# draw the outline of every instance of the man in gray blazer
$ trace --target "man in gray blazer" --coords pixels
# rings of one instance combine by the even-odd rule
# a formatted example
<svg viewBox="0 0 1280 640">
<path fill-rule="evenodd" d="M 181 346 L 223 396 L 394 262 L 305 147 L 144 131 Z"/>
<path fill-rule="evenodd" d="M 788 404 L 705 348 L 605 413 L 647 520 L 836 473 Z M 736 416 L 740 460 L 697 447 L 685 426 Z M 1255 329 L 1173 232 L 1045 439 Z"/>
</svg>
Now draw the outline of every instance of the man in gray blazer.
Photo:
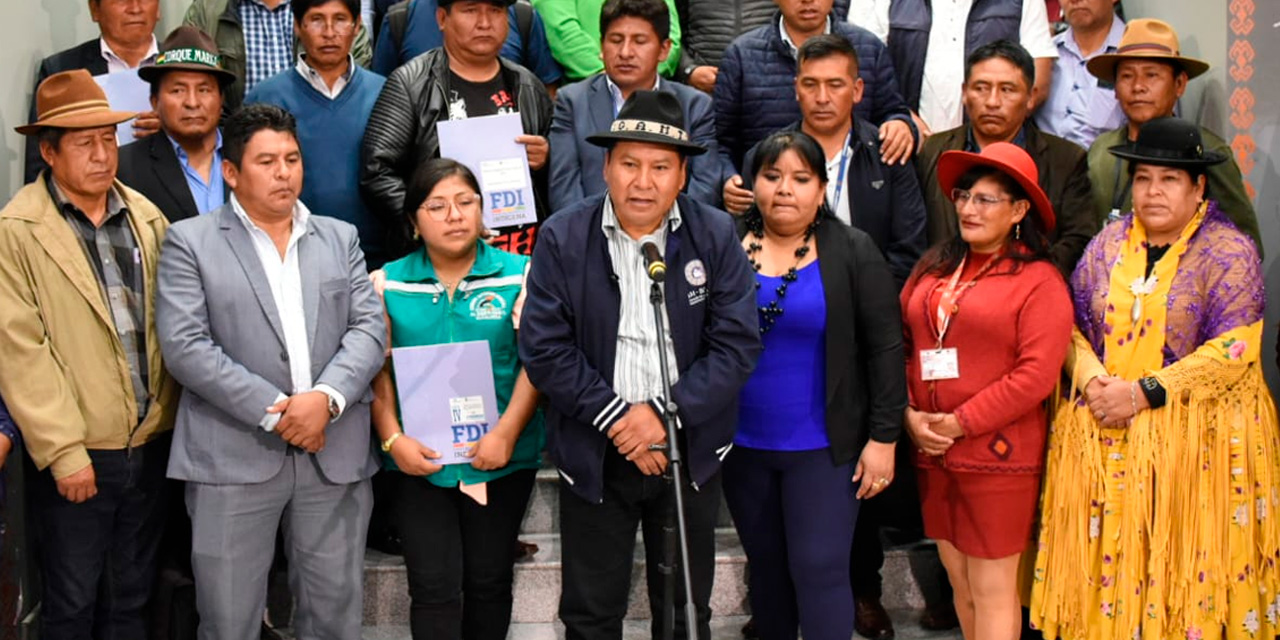
<svg viewBox="0 0 1280 640">
<path fill-rule="evenodd" d="M 667 58 L 671 45 L 669 34 L 671 19 L 665 0 L 609 0 L 600 11 L 601 55 L 605 68 L 603 73 L 561 89 L 557 92 L 550 136 L 550 199 L 553 213 L 606 191 L 604 176 L 605 149 L 587 142 L 587 136 L 609 129 L 623 104 L 636 90 L 658 90 L 673 94 L 680 100 L 690 139 L 711 152 L 688 160 L 686 193 L 692 198 L 710 206 L 719 206 L 723 181 L 728 177 L 717 154 L 713 105 L 709 95 L 681 83 L 658 78 L 658 66 Z"/>
<path fill-rule="evenodd" d="M 183 387 L 168 470 L 169 477 L 187 481 L 186 502 L 194 530 L 192 557 L 202 640 L 242 640 L 258 635 L 277 529 L 283 523 L 292 589 L 298 603 L 293 624 L 299 639 L 348 639 L 361 637 L 363 554 L 372 500 L 368 480 L 377 468 L 370 448 L 370 381 L 383 364 L 386 337 L 382 309 L 369 282 L 355 227 L 342 221 L 312 215 L 298 199 L 303 172 L 293 116 L 273 105 L 245 106 L 225 122 L 222 172 L 232 191 L 231 203 L 209 214 L 175 223 L 166 237 L 158 270 L 156 325 L 167 366 Z"/>
</svg>

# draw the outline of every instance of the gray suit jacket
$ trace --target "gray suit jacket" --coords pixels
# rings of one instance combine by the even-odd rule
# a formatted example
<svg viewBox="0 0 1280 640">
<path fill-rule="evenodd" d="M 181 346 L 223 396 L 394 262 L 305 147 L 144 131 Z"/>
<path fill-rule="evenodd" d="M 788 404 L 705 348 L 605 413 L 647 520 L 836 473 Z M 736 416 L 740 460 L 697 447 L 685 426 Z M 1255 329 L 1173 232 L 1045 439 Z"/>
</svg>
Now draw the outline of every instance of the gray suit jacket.
<svg viewBox="0 0 1280 640">
<path fill-rule="evenodd" d="M 158 269 L 156 325 L 166 366 L 183 386 L 168 469 L 168 477 L 211 484 L 247 484 L 267 481 L 281 470 L 289 445 L 278 435 L 258 427 L 267 407 L 292 388 L 288 356 L 279 318 L 269 284 L 249 234 L 229 204 L 211 213 L 175 223 L 165 237 Z M 370 381 L 383 365 L 386 333 L 382 308 L 369 282 L 355 227 L 335 219 L 312 215 L 298 248 L 314 384 L 327 384 L 346 396 L 347 407 L 338 420 L 326 427 L 326 446 L 315 456 L 327 480 L 346 484 L 372 476 L 377 467 L 370 444 Z"/>
<path fill-rule="evenodd" d="M 563 87 L 557 92 L 551 130 L 548 137 L 550 148 L 550 196 L 552 212 L 557 212 L 607 190 L 603 175 L 605 149 L 587 142 L 586 137 L 609 129 L 614 119 L 613 104 L 605 73 L 600 73 L 589 79 Z M 709 151 L 701 156 L 689 156 L 685 191 L 690 197 L 710 206 L 719 207 L 722 184 L 733 173 L 726 174 L 720 163 L 715 134 L 714 111 L 710 96 L 689 86 L 662 78 L 657 89 L 677 96 L 683 108 L 686 129 L 692 142 L 705 146 Z"/>
</svg>

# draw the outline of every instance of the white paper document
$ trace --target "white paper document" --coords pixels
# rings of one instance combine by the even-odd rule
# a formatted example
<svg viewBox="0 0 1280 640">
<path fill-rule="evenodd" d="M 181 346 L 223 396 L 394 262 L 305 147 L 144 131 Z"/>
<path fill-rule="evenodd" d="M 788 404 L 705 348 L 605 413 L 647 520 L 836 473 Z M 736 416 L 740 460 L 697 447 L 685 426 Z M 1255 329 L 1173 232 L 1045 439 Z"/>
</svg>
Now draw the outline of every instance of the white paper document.
<svg viewBox="0 0 1280 640">
<path fill-rule="evenodd" d="M 437 123 L 441 157 L 451 158 L 467 166 L 476 176 L 480 184 L 484 206 L 484 222 L 490 230 L 537 222 L 537 213 L 525 147 L 514 140 L 524 133 L 519 113 L 511 113 L 458 120 L 446 120 Z"/>
<path fill-rule="evenodd" d="M 468 454 L 476 442 L 496 423 L 499 416 L 497 407 L 491 355 L 488 342 L 484 340 L 424 346 L 393 348 L 392 360 L 404 432 L 441 455 L 440 464 L 471 463 Z"/>
<path fill-rule="evenodd" d="M 150 85 L 139 77 L 136 69 L 94 76 L 95 81 L 104 89 L 111 110 L 142 113 L 151 111 L 150 96 Z M 117 125 L 117 144 L 123 146 L 135 141 L 133 120 L 131 120 Z"/>
</svg>

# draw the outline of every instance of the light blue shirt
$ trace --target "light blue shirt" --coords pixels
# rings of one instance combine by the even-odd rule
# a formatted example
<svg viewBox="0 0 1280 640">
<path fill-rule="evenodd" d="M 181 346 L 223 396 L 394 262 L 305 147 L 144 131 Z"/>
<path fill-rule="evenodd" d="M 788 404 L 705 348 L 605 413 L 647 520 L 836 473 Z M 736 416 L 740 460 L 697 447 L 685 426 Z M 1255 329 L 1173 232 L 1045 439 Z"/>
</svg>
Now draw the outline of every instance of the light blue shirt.
<svg viewBox="0 0 1280 640">
<path fill-rule="evenodd" d="M 1083 56 L 1076 42 L 1071 28 L 1053 38 L 1059 54 L 1053 70 L 1052 83 L 1048 98 L 1035 117 L 1036 125 L 1043 131 L 1059 136 L 1076 143 L 1087 149 L 1099 134 L 1118 128 L 1127 121 L 1116 98 L 1113 86 L 1099 86 L 1099 80 L 1086 69 L 1087 61 L 1096 55 L 1117 52 L 1126 24 L 1114 15 L 1112 25 L 1103 47 L 1087 58 Z"/>
<path fill-rule="evenodd" d="M 195 202 L 197 210 L 203 215 L 224 205 L 226 201 L 224 180 L 221 171 L 221 151 L 223 143 L 222 134 L 218 130 L 216 143 L 211 165 L 209 182 L 207 184 L 204 179 L 197 171 L 190 166 L 188 153 L 171 137 L 169 138 L 184 174 L 188 188 Z"/>
<path fill-rule="evenodd" d="M 606 75 L 606 83 L 612 100 L 613 108 L 613 115 L 615 119 L 625 102 L 620 88 Z M 655 74 L 655 81 L 651 90 L 655 91 L 659 90 L 660 82 L 660 77 Z"/>
</svg>

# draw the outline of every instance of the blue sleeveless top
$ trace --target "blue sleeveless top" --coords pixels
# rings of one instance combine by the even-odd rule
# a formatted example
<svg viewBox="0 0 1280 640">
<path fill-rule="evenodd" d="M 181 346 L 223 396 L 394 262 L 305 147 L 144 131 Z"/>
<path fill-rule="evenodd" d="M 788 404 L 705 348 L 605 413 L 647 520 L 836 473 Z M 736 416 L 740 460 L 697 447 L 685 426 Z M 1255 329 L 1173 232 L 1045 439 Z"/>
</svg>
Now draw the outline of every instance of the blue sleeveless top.
<svg viewBox="0 0 1280 640">
<path fill-rule="evenodd" d="M 736 445 L 758 449 L 784 451 L 804 451 L 830 447 L 825 420 L 825 379 L 826 371 L 825 334 L 826 308 L 819 261 L 815 261 L 798 271 L 798 278 L 788 286 L 786 296 L 779 303 L 784 312 L 776 318 L 773 328 L 763 335 L 764 350 L 752 375 L 740 392 L 739 426 L 734 440 Z M 760 286 L 757 292 L 758 307 L 764 307 L 777 298 L 776 288 L 783 283 L 782 278 L 755 274 Z"/>
</svg>

